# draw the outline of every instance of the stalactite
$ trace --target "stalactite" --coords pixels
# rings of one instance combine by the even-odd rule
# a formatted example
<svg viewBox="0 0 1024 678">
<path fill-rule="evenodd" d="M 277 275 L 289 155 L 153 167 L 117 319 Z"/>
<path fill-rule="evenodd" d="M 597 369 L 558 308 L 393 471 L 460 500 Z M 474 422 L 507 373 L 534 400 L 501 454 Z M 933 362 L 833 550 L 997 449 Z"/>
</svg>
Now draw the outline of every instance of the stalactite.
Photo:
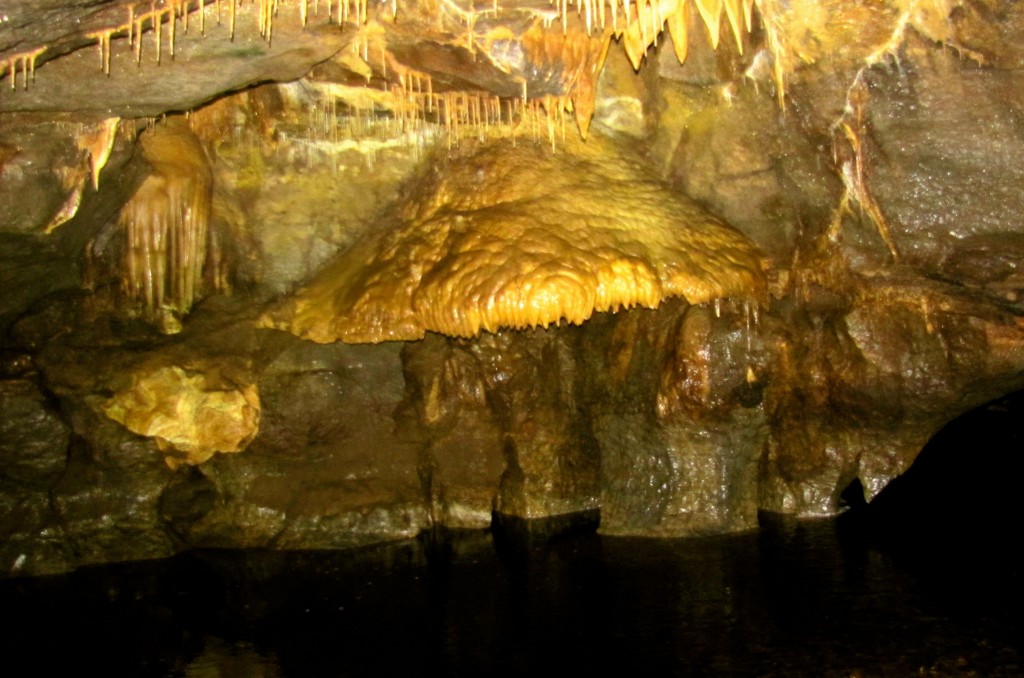
<svg viewBox="0 0 1024 678">
<path fill-rule="evenodd" d="M 44 233 L 48 234 L 69 221 L 77 215 L 81 202 L 87 180 L 84 172 L 78 168 L 70 168 L 59 173 L 63 189 L 67 192 L 66 198 L 59 209 L 50 220 L 44 229 Z"/>
<path fill-rule="evenodd" d="M 212 175 L 204 149 L 183 119 L 173 118 L 143 134 L 140 139 L 144 156 L 154 169 L 121 211 L 120 222 L 125 234 L 125 260 L 123 289 L 130 302 L 141 307 L 148 316 L 156 317 L 165 307 L 184 314 L 202 293 L 203 269 L 206 262 L 212 191 Z"/>
<path fill-rule="evenodd" d="M 833 220 L 833 228 L 837 228 L 851 201 L 857 203 L 874 225 L 887 248 L 894 262 L 898 262 L 900 256 L 888 222 L 868 186 L 867 177 L 867 162 L 864 150 L 866 108 L 868 96 L 867 87 L 859 75 L 848 92 L 846 107 L 842 115 L 833 125 L 834 147 L 837 163 L 844 186 L 844 194 Z"/>
<path fill-rule="evenodd" d="M 88 131 L 83 131 L 79 137 L 78 144 L 80 149 L 88 152 L 93 189 L 99 190 L 99 175 L 106 163 L 113 148 L 120 122 L 120 118 L 114 117 L 105 120 Z"/>
<path fill-rule="evenodd" d="M 563 37 L 571 34 L 570 11 L 576 11 L 575 25 L 583 25 L 582 35 L 596 38 L 610 32 L 617 37 L 636 69 L 666 27 L 672 38 L 678 60 L 686 59 L 690 15 L 694 8 L 707 29 L 712 46 L 718 46 L 724 16 L 739 51 L 743 52 L 745 37 L 752 30 L 754 8 L 758 11 L 767 52 L 771 55 L 771 73 L 781 107 L 785 105 L 786 77 L 798 64 L 794 43 L 805 37 L 790 34 L 793 29 L 786 24 L 787 5 L 779 0 L 574 0 L 553 0 L 553 9 L 513 7 L 509 11 L 528 12 L 543 31 L 559 20 Z M 164 21 L 168 22 L 168 46 L 172 59 L 177 48 L 177 22 L 180 17 L 187 33 L 191 13 L 198 10 L 201 34 L 206 35 L 205 18 L 209 0 L 165 0 L 146 4 L 135 0 L 127 5 L 127 23 L 98 28 L 86 35 L 97 41 L 103 73 L 111 72 L 111 39 L 125 33 L 139 65 L 142 61 L 142 34 L 148 30 L 154 33 L 155 58 L 158 64 L 162 58 Z M 947 43 L 952 39 L 948 17 L 957 0 L 905 0 L 899 4 L 901 11 L 900 25 L 882 51 L 889 53 L 903 41 L 904 27 L 910 26 L 935 41 Z M 281 3 L 306 26 L 309 19 L 309 0 L 255 0 L 251 3 L 229 0 L 229 36 L 233 40 L 237 30 L 249 30 L 236 25 L 240 9 L 255 7 L 257 31 L 268 42 L 272 41 L 274 19 Z M 476 51 L 479 39 L 478 19 L 488 15 L 489 19 L 504 12 L 497 2 L 487 9 L 465 8 L 455 0 L 439 0 L 443 13 L 457 17 L 465 27 L 466 49 Z M 576 73 L 563 84 L 563 92 L 574 97 L 573 103 L 582 134 L 586 136 L 587 82 L 594 75 L 577 70 L 574 62 L 566 62 L 565 74 Z M 6 73 L 14 90 L 20 69 L 24 88 L 33 77 L 36 60 L 48 47 L 42 46 L 6 57 L 0 64 L 0 78 Z M 327 22 L 332 21 L 335 6 L 339 25 L 372 26 L 368 0 L 340 0 L 327 3 Z M 218 26 L 221 20 L 221 1 L 213 1 Z M 391 21 L 397 21 L 398 2 L 391 2 Z M 319 15 L 319 2 L 314 2 L 313 15 Z M 864 64 L 873 65 L 873 55 Z"/>
<path fill-rule="evenodd" d="M 17 53 L 7 58 L 6 63 L 0 63 L 0 77 L 6 68 L 8 72 L 10 91 L 17 91 L 17 77 L 19 66 L 21 70 L 23 90 L 27 90 L 30 82 L 34 82 L 36 63 L 39 57 L 48 49 L 44 46 L 35 49 Z"/>
<path fill-rule="evenodd" d="M 113 30 L 108 29 L 100 32 L 87 34 L 86 37 L 97 40 L 97 46 L 98 44 L 101 71 L 105 74 L 109 76 L 110 72 L 110 43 Z"/>
<path fill-rule="evenodd" d="M 153 3 L 151 13 L 154 27 L 154 34 L 156 53 L 156 63 L 159 65 L 161 61 L 162 49 L 162 41 L 161 37 L 162 29 L 162 14 L 155 9 L 155 3 Z"/>
</svg>

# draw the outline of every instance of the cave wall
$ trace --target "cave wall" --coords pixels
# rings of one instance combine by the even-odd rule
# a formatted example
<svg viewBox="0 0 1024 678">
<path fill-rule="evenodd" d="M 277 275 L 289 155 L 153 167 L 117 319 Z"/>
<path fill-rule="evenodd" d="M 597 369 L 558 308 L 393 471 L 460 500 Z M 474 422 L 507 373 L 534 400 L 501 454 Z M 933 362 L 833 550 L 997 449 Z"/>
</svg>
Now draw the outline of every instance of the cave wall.
<svg viewBox="0 0 1024 678">
<path fill-rule="evenodd" d="M 726 220 L 761 249 L 770 289 L 762 303 L 736 299 L 598 314 L 582 325 L 495 333 L 468 340 L 429 334 L 422 341 L 364 346 L 314 343 L 256 325 L 265 306 L 291 294 L 366 229 L 391 219 L 433 172 L 482 172 L 466 161 L 478 142 L 473 131 L 408 135 L 386 128 L 398 115 L 350 107 L 334 113 L 348 128 L 324 127 L 318 86 L 352 84 L 351 32 L 304 28 L 293 18 L 278 22 L 273 43 L 241 31 L 238 38 L 182 36 L 175 60 L 135 67 L 127 41 L 114 40 L 111 75 L 97 74 L 96 45 L 70 29 L 56 37 L 25 17 L 25 37 L 63 45 L 24 91 L 20 67 L 0 80 L 0 332 L 0 570 L 14 575 L 55 573 L 89 563 L 165 556 L 190 547 L 342 548 L 412 536 L 428 528 L 486 528 L 493 511 L 523 519 L 599 515 L 607 534 L 677 536 L 754 529 L 759 509 L 809 517 L 835 514 L 844 488 L 859 478 L 868 500 L 908 467 L 929 437 L 956 415 L 1024 384 L 1019 167 L 1022 11 L 1014 2 L 952 3 L 941 35 L 920 22 L 893 34 L 897 3 L 872 10 L 863 2 L 827 5 L 863 20 L 855 38 L 843 22 L 803 52 L 805 64 L 787 74 L 784 104 L 765 60 L 770 21 L 752 31 L 744 52 L 724 38 L 715 50 L 695 15 L 687 60 L 681 67 L 668 40 L 651 49 L 638 72 L 614 41 L 597 85 L 589 134 Z M 210 228 L 225 274 L 204 278 L 204 294 L 193 308 L 152 313 L 124 301 L 126 243 L 118 213 L 153 170 L 138 145 L 158 114 L 197 107 L 190 124 L 206 152 L 213 183 Z M 437 41 L 415 41 L 414 19 L 393 23 L 391 51 L 434 71 L 437 84 L 488 86 L 508 97 L 492 65 L 474 66 Z M 251 88 L 202 108 L 201 101 L 259 80 L 290 81 Z M 550 146 L 542 123 L 514 143 Z M 110 83 L 96 98 L 74 93 L 100 76 Z M 205 71 L 211 76 L 188 91 L 180 84 Z M 122 118 L 111 138 L 102 136 L 111 114 Z M 98 147 L 110 153 L 93 184 Z M 0 55 L 18 54 L 24 45 L 0 43 Z M 89 19 L 101 26 L 114 2 Z M 574 152 L 556 136 L 553 153 Z M 229 60 L 240 70 L 210 68 Z"/>
</svg>

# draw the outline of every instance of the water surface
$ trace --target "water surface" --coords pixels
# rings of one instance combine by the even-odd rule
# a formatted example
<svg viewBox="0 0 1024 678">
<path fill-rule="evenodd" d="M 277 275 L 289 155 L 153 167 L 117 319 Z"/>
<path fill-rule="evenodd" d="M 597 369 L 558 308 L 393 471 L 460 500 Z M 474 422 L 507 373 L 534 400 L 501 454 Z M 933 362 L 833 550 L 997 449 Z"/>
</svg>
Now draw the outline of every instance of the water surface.
<svg viewBox="0 0 1024 678">
<path fill-rule="evenodd" d="M 587 531 L 553 536 L 514 530 L 431 535 L 418 540 L 350 552 L 193 551 L 167 561 L 86 568 L 67 576 L 0 581 L 0 604 L 6 629 L 0 641 L 8 667 L 29 666 L 33 675 L 98 673 L 105 676 L 373 676 L 583 675 L 622 671 L 629 675 L 826 676 L 1024 676 L 1024 586 L 1016 547 L 1020 534 L 1020 441 L 1015 427 L 1021 411 L 1010 401 L 982 409 L 946 430 L 907 474 L 868 507 L 860 507 L 837 520 L 798 522 L 765 517 L 762 530 L 740 535 L 676 540 L 609 538 Z"/>
</svg>

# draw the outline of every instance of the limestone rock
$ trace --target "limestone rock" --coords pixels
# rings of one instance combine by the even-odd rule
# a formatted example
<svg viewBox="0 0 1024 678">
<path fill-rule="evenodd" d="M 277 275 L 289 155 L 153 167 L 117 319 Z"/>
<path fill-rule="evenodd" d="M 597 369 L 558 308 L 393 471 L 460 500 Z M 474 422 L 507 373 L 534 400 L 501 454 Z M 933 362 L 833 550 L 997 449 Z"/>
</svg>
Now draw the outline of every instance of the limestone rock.
<svg viewBox="0 0 1024 678">
<path fill-rule="evenodd" d="M 67 425 L 35 384 L 26 379 L 0 380 L 0 474 L 15 482 L 39 489 L 48 487 L 65 469 L 70 432 Z"/>
</svg>

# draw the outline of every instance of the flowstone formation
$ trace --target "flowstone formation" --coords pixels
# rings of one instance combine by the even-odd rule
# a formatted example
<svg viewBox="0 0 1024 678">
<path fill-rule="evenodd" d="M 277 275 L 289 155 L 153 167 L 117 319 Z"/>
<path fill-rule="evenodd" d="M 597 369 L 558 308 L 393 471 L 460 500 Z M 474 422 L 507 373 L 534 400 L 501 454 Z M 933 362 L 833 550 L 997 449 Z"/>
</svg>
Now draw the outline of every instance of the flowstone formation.
<svg viewBox="0 0 1024 678">
<path fill-rule="evenodd" d="M 366 234 L 263 322 L 307 339 L 355 343 L 422 339 L 427 331 L 469 339 L 443 348 L 432 342 L 406 347 L 406 378 L 415 384 L 410 403 L 418 415 L 418 436 L 427 438 L 421 465 L 435 515 L 487 515 L 488 503 L 500 513 L 529 519 L 601 509 L 602 447 L 617 452 L 626 440 L 606 440 L 590 425 L 608 403 L 624 399 L 604 360 L 615 360 L 619 371 L 628 371 L 630 360 L 579 355 L 589 333 L 557 327 L 562 321 L 581 325 L 596 312 L 659 307 L 665 299 L 681 299 L 670 318 L 694 304 L 720 309 L 733 296 L 749 316 L 766 291 L 758 251 L 741 235 L 693 203 L 672 194 L 613 146 L 592 142 L 586 146 L 572 145 L 553 155 L 542 143 L 492 144 L 451 159 L 430 178 L 416 182 L 418 193 L 407 197 L 392 228 Z M 503 455 L 506 466 L 496 498 L 451 504 L 445 472 L 452 463 L 453 436 L 470 456 L 485 459 Z M 652 397 L 636 405 L 642 415 L 609 435 L 641 440 L 663 428 Z M 733 504 L 734 494 L 725 492 L 714 500 L 692 498 L 678 513 Z M 630 508 L 646 515 L 658 510 L 653 504 L 676 492 L 668 486 Z M 720 529 L 752 526 L 754 511 L 746 510 L 741 521 L 711 519 L 703 528 Z M 672 327 L 653 340 L 664 347 L 678 341 Z M 636 488 L 607 486 L 614 499 L 633 494 Z M 679 449 L 675 455 L 698 467 L 690 449 Z M 597 370 L 589 384 L 577 373 Z M 661 362 L 650 362 L 648 371 L 658 375 Z M 661 444 L 650 440 L 639 457 Z M 663 413 L 672 414 L 672 405 L 658 404 Z M 703 347 L 708 337 L 690 338 Z M 757 380 L 747 365 L 749 383 Z M 663 376 L 672 390 L 672 374 Z M 657 527 L 660 515 L 648 518 Z"/>
<path fill-rule="evenodd" d="M 594 142 L 585 146 L 574 143 L 555 154 L 536 144 L 492 143 L 471 154 L 452 158 L 437 176 L 418 182 L 421 193 L 406 200 L 395 228 L 366 234 L 265 323 L 318 342 L 343 341 L 355 343 L 422 339 L 426 331 L 467 338 L 504 328 L 519 329 L 547 326 L 562 320 L 580 325 L 594 313 L 634 307 L 657 308 L 665 298 L 682 297 L 694 305 L 737 295 L 753 301 L 764 297 L 765 284 L 757 252 L 744 237 L 695 204 L 669 193 L 639 165 L 623 160 L 614 148 Z"/>
<path fill-rule="evenodd" d="M 215 0 L 69 2 L 9 0 L 0 18 L 0 570 L 16 576 L 64 571 L 86 563 L 165 556 L 190 547 L 347 548 L 444 528 L 486 528 L 494 516 L 593 524 L 607 534 L 679 536 L 753 529 L 762 510 L 810 517 L 836 514 L 846 489 L 859 486 L 868 500 L 909 467 L 927 439 L 957 414 L 1024 385 L 1024 246 L 1019 223 L 1024 9 L 1012 2 L 698 0 L 471 3 L 446 0 L 399 0 L 393 3 Z"/>
<path fill-rule="evenodd" d="M 209 377 L 202 371 L 193 369 L 191 373 L 177 366 L 163 367 L 133 375 L 131 387 L 116 394 L 101 406 L 103 414 L 139 435 L 155 438 L 160 449 L 173 453 L 164 459 L 173 470 L 183 464 L 201 464 L 217 453 L 241 452 L 249 443 L 257 432 L 260 412 L 258 394 L 253 384 L 238 385 L 207 367 L 207 371 L 215 373 Z"/>
</svg>

